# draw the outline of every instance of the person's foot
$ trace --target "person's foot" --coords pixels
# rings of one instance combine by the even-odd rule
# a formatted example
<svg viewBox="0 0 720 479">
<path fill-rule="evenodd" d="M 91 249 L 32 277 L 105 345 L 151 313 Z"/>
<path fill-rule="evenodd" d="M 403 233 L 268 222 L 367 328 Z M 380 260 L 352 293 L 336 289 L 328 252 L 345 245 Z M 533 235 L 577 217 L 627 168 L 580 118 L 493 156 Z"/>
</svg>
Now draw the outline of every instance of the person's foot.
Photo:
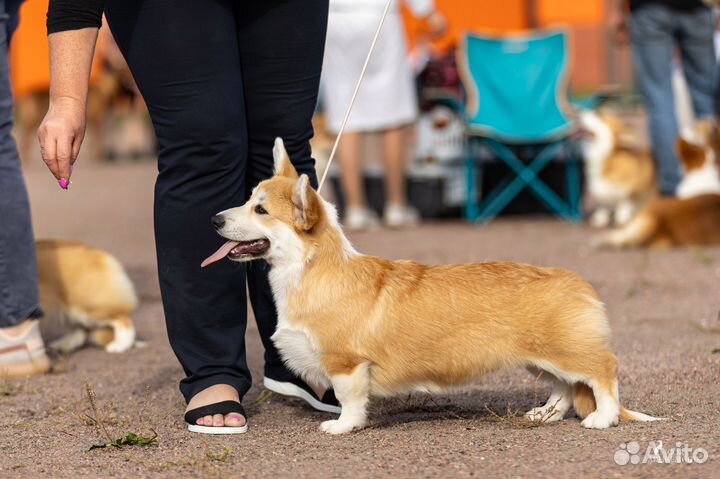
<svg viewBox="0 0 720 479">
<path fill-rule="evenodd" d="M 384 221 L 385 225 L 391 228 L 398 228 L 417 225 L 420 217 L 418 211 L 409 206 L 403 205 L 389 205 L 385 208 L 384 217 Z"/>
<path fill-rule="evenodd" d="M 359 231 L 376 228 L 380 225 L 379 221 L 374 211 L 364 207 L 348 207 L 344 221 L 344 228 L 349 231 Z"/>
<path fill-rule="evenodd" d="M 44 344 L 40 332 L 37 320 L 29 319 L 15 326 L 0 329 L 0 378 L 14 378 L 46 373 L 51 369 L 51 363 L 46 354 Z"/>
<path fill-rule="evenodd" d="M 186 412 L 195 409 L 212 404 L 219 403 L 225 401 L 235 401 L 240 402 L 239 394 L 235 388 L 229 385 L 223 384 L 218 384 L 209 387 L 201 391 L 192 397 L 186 408 Z M 196 424 L 201 426 L 218 427 L 243 427 L 246 423 L 246 418 L 241 414 L 234 411 L 224 415 L 223 414 L 209 415 L 197 419 Z"/>
<path fill-rule="evenodd" d="M 282 379 L 269 377 L 266 373 L 263 383 L 265 388 L 276 393 L 284 396 L 293 397 L 301 399 L 318 411 L 341 414 L 341 407 L 332 389 L 326 389 L 325 387 L 314 385 L 309 385 L 296 377 Z"/>
</svg>

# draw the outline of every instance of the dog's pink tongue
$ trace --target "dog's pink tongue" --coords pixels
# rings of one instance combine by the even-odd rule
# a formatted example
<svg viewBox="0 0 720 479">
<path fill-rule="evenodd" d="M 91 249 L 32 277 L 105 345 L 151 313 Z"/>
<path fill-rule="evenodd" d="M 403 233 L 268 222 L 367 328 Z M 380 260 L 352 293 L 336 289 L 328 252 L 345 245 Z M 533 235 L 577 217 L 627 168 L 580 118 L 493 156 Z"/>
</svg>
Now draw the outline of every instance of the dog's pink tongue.
<svg viewBox="0 0 720 479">
<path fill-rule="evenodd" d="M 201 264 L 203 268 L 224 258 L 228 255 L 233 248 L 241 243 L 237 241 L 227 241 L 224 245 L 219 248 L 216 252 L 209 257 L 204 260 Z"/>
</svg>

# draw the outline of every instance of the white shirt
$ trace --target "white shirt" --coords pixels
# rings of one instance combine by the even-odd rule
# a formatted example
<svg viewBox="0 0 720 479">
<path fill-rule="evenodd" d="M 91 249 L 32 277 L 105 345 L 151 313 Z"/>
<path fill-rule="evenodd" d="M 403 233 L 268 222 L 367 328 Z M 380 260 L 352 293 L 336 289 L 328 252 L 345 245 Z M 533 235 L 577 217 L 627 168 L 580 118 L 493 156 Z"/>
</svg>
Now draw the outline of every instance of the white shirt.
<svg viewBox="0 0 720 479">
<path fill-rule="evenodd" d="M 345 12 L 356 12 L 372 10 L 382 11 L 386 4 L 387 0 L 329 0 L 330 11 Z M 407 4 L 414 15 L 421 18 L 430 14 L 434 9 L 434 0 L 392 0 L 391 11 L 395 12 L 399 11 L 399 5 L 401 1 Z"/>
</svg>

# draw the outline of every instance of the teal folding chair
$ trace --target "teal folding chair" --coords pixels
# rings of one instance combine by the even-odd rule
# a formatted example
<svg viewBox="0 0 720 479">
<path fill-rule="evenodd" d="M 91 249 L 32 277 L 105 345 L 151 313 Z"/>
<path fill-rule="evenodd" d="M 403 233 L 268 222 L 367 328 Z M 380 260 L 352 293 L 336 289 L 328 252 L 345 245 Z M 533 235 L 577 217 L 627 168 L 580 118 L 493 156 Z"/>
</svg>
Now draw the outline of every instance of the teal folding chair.
<svg viewBox="0 0 720 479">
<path fill-rule="evenodd" d="M 576 129 L 567 97 L 567 74 L 568 52 L 566 31 L 560 30 L 531 35 L 497 38 L 466 34 L 459 53 L 461 73 L 467 96 L 465 110 L 466 130 L 468 135 L 466 164 L 467 188 L 466 218 L 474 222 L 488 222 L 502 212 L 520 192 L 527 188 L 552 212 L 565 219 L 575 222 L 582 220 L 581 201 L 580 156 L 578 147 L 572 136 Z M 480 145 L 484 146 L 511 169 L 511 174 L 480 201 L 478 193 L 481 189 L 483 158 Z M 566 162 L 565 198 L 561 198 L 538 175 L 553 159 Z"/>
</svg>

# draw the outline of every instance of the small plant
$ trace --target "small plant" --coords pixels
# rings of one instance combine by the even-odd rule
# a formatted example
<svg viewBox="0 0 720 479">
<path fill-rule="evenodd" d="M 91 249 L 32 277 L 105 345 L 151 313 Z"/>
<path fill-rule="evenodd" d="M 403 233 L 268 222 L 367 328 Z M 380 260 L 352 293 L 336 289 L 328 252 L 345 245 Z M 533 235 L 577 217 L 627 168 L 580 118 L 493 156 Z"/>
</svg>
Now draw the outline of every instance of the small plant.
<svg viewBox="0 0 720 479">
<path fill-rule="evenodd" d="M 89 449 L 90 451 L 95 449 L 120 448 L 124 446 L 148 446 L 157 443 L 157 433 L 153 431 L 153 436 L 148 438 L 131 432 L 127 433 L 125 437 L 113 440 L 109 442 L 92 445 Z"/>
<path fill-rule="evenodd" d="M 90 383 L 86 381 L 85 388 L 85 395 L 90 408 L 90 413 L 84 413 L 82 419 L 89 425 L 93 425 L 98 436 L 103 438 L 104 442 L 92 445 L 89 450 L 101 449 L 120 448 L 128 446 L 148 446 L 157 443 L 157 433 L 151 429 L 152 435 L 151 437 L 144 436 L 133 432 L 127 432 L 123 437 L 115 438 L 108 427 L 109 422 L 98 406 L 95 391 Z"/>
</svg>

